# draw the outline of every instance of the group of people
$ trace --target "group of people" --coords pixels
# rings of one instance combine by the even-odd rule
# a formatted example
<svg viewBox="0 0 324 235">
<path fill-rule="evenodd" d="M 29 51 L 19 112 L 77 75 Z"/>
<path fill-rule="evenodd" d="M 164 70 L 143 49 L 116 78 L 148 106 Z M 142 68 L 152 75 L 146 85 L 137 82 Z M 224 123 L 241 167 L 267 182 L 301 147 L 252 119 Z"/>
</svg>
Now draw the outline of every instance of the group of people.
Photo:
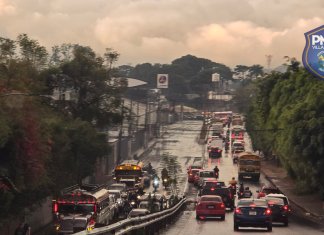
<svg viewBox="0 0 324 235">
<path fill-rule="evenodd" d="M 244 186 L 243 182 L 240 182 L 240 185 L 238 189 L 238 197 L 241 198 L 243 197 L 246 198 L 252 197 L 252 193 L 250 189 L 248 188 L 250 187 L 244 187 Z M 229 181 L 229 185 L 233 188 L 234 193 L 236 192 L 237 182 L 235 178 L 236 177 L 232 177 L 232 180 Z"/>
</svg>

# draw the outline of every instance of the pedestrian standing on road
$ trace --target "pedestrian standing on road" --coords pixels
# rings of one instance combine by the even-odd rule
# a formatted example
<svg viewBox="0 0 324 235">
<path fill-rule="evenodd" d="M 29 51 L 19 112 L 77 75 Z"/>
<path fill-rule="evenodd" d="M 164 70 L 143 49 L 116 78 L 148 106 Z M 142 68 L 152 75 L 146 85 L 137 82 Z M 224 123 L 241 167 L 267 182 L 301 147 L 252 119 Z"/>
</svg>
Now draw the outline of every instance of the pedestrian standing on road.
<svg viewBox="0 0 324 235">
<path fill-rule="evenodd" d="M 27 235 L 31 235 L 31 228 L 29 224 L 27 223 L 25 223 L 23 227 L 23 231 L 24 233 L 22 234 Z"/>
<path fill-rule="evenodd" d="M 14 235 L 24 235 L 24 224 L 25 223 L 21 222 L 16 229 Z"/>
</svg>

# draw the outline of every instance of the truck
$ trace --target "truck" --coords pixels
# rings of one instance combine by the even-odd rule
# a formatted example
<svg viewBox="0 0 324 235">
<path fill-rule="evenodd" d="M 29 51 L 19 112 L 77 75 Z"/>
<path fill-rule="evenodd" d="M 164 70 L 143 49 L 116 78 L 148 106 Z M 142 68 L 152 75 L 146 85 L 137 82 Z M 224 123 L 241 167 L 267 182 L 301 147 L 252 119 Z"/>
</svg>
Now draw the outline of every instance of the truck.
<svg viewBox="0 0 324 235">
<path fill-rule="evenodd" d="M 238 154 L 238 177 L 241 181 L 244 177 L 251 177 L 251 179 L 255 181 L 259 181 L 260 175 L 261 165 L 260 156 L 250 152 L 243 152 Z"/>
</svg>

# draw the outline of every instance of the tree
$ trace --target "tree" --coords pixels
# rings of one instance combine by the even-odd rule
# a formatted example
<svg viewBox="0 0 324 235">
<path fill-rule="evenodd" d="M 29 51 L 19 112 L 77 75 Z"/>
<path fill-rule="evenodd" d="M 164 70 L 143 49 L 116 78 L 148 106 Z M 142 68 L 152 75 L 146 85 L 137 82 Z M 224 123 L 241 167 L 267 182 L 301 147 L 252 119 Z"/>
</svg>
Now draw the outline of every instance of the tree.
<svg viewBox="0 0 324 235">
<path fill-rule="evenodd" d="M 261 65 L 255 64 L 257 65 L 252 65 L 248 70 L 252 78 L 253 76 L 255 79 L 259 76 L 263 76 L 264 72 L 263 71 L 263 67 Z"/>
<path fill-rule="evenodd" d="M 241 76 L 239 77 L 245 79 L 246 73 L 247 72 L 249 71 L 249 67 L 244 65 L 236 65 L 235 69 L 234 67 L 234 72 L 235 74 Z"/>
</svg>

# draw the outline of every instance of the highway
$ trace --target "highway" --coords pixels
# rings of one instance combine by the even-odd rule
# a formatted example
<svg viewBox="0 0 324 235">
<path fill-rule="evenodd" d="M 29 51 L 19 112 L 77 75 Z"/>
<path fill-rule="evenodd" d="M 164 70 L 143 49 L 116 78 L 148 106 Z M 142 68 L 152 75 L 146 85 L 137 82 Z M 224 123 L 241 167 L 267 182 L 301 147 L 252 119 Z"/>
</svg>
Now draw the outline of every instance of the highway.
<svg viewBox="0 0 324 235">
<path fill-rule="evenodd" d="M 196 161 L 203 160 L 206 168 L 211 169 L 217 164 L 220 169 L 220 180 L 227 182 L 234 176 L 237 178 L 237 168 L 232 161 L 231 155 L 224 153 L 222 158 L 212 160 L 208 158 L 205 145 L 198 145 L 197 138 L 202 125 L 202 121 L 183 121 L 166 127 L 166 133 L 152 151 L 147 155 L 143 157 L 143 161 L 152 163 L 153 167 L 160 173 L 165 166 L 170 173 L 174 172 L 174 176 L 177 180 L 177 185 L 171 189 L 181 194 L 185 192 L 188 198 L 196 199 L 197 189 L 191 184 L 187 184 L 187 175 L 186 170 L 189 165 Z M 225 221 L 216 220 L 198 221 L 195 218 L 194 205 L 189 205 L 179 218 L 175 218 L 175 222 L 159 234 L 171 235 L 186 234 L 195 235 L 202 234 L 206 235 L 211 234 L 256 234 L 260 232 L 263 234 L 299 235 L 312 234 L 323 234 L 323 232 L 307 225 L 299 218 L 291 217 L 289 226 L 285 227 L 279 224 L 274 224 L 272 232 L 268 232 L 262 229 L 243 229 L 238 232 L 234 232 L 233 227 L 233 212 L 227 212 Z M 256 191 L 263 184 L 270 184 L 262 175 L 260 181 L 256 183 L 244 180 L 245 186 L 249 186 L 256 197 Z M 250 147 L 249 139 L 245 138 L 248 151 Z M 160 191 L 164 189 L 160 188 Z"/>
</svg>

